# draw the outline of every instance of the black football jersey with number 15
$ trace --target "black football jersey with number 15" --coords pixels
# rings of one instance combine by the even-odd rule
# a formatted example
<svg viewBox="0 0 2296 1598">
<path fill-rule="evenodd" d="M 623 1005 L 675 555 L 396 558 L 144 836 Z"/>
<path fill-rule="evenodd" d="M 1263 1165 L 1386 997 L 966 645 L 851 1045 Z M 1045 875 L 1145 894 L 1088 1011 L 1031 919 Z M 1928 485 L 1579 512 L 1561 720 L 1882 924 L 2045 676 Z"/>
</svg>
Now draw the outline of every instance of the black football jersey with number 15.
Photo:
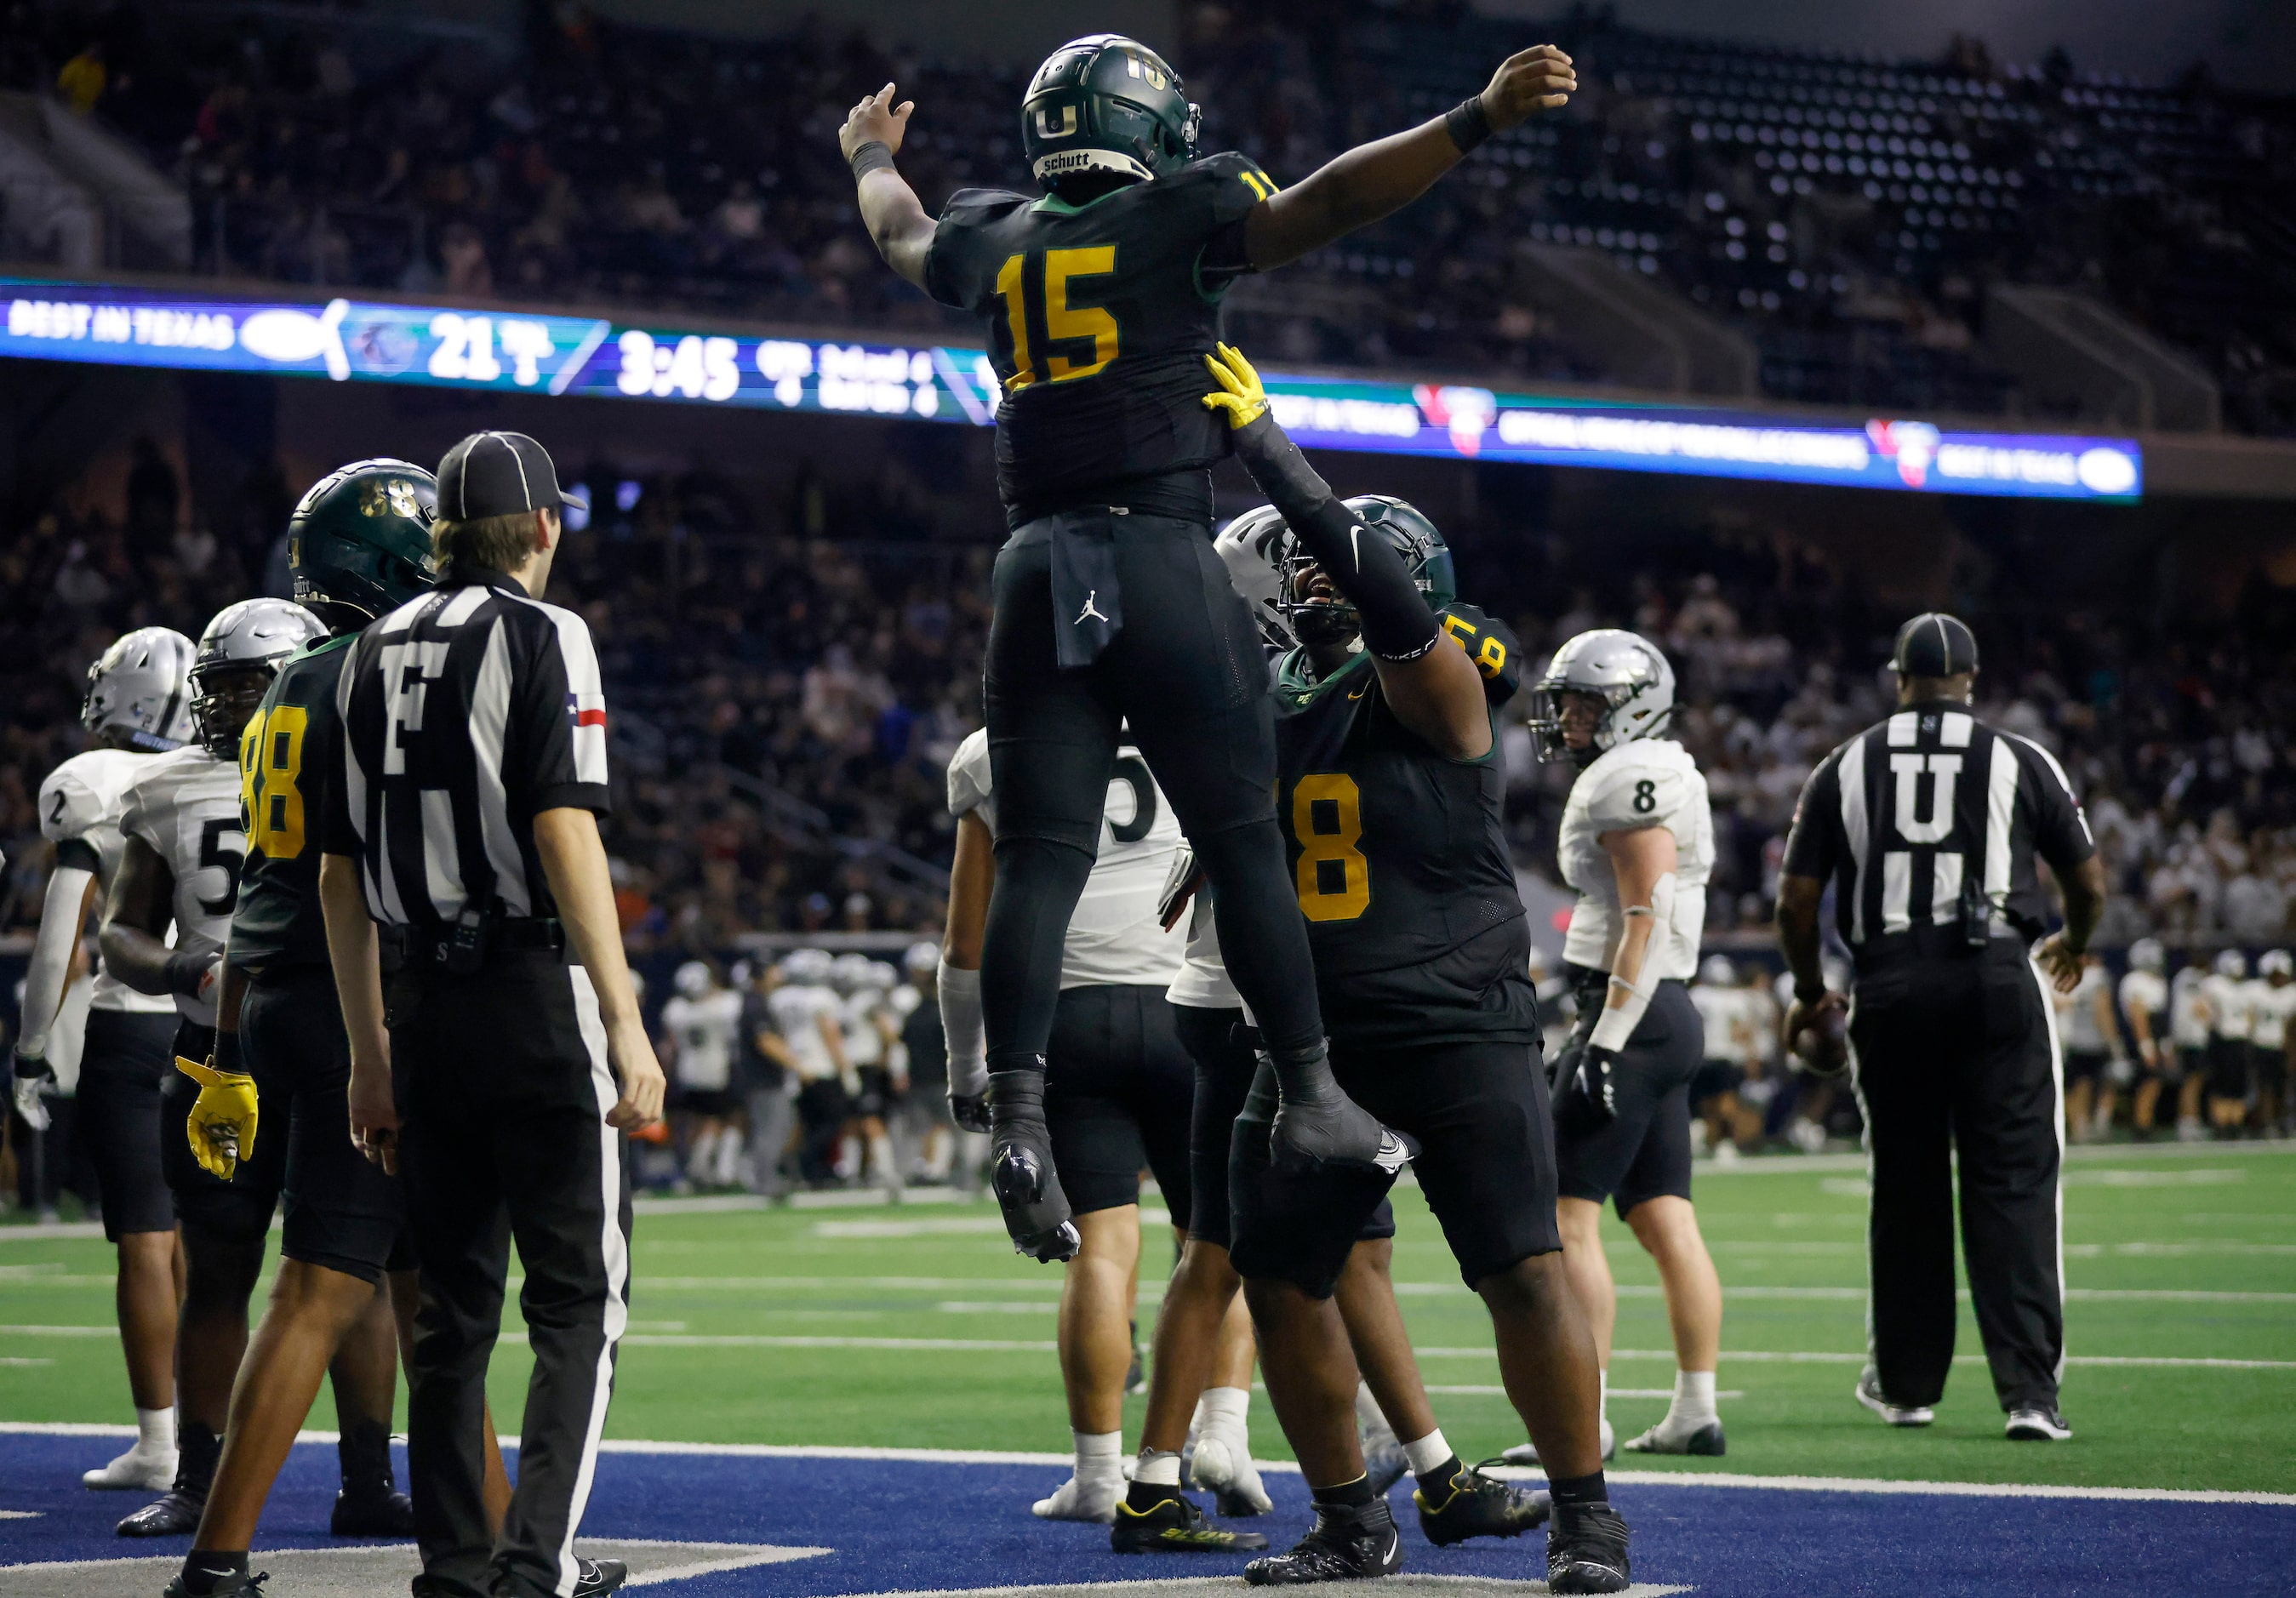
<svg viewBox="0 0 2296 1598">
<path fill-rule="evenodd" d="M 1529 930 L 1503 828 L 1504 775 L 1495 713 L 1520 685 L 1519 644 L 1509 628 L 1473 607 L 1456 602 L 1441 611 L 1443 629 L 1479 666 L 1495 722 L 1492 750 L 1477 761 L 1442 757 L 1399 722 L 1382 694 L 1371 657 L 1359 653 L 1332 676 L 1315 681 L 1301 650 L 1284 656 L 1277 670 L 1279 815 L 1308 930 L 1326 1025 L 1341 1045 L 1376 1046 L 1467 1040 L 1531 1042 L 1539 1037 L 1535 994 L 1528 979 Z"/>
<path fill-rule="evenodd" d="M 1000 496 L 1015 520 L 1087 502 L 1101 486 L 1214 464 L 1232 453 L 1227 423 L 1200 403 L 1211 383 L 1202 361 L 1218 341 L 1220 296 L 1246 270 L 1242 220 L 1276 187 L 1247 157 L 1226 152 L 1197 160 L 1174 175 L 1126 185 L 1081 206 L 999 190 L 963 190 L 949 200 L 939 221 L 927 260 L 927 286 L 933 298 L 982 319 L 991 362 L 1004 386 L 996 442 Z"/>
<path fill-rule="evenodd" d="M 230 938 L 230 961 L 238 967 L 327 963 L 327 947 L 316 883 L 322 848 L 323 782 L 339 766 L 340 718 L 335 700 L 340 673 L 357 634 L 324 641 L 283 665 L 259 709 L 242 733 L 240 753 L 242 803 L 247 846 Z"/>
</svg>

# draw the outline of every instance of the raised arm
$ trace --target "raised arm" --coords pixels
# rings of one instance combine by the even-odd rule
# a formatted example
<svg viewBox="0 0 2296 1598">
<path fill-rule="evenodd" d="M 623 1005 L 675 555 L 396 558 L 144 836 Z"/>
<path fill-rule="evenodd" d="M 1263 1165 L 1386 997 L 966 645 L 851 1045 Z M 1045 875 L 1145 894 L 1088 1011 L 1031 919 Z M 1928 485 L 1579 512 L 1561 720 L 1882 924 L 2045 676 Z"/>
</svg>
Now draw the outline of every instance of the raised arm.
<svg viewBox="0 0 2296 1598">
<path fill-rule="evenodd" d="M 1299 183 L 1275 193 L 1254 209 L 1246 221 L 1246 252 L 1253 267 L 1266 270 L 1299 258 L 1395 211 L 1419 197 L 1484 138 L 1564 104 L 1577 86 L 1571 59 L 1556 46 L 1541 45 L 1519 53 L 1502 63 L 1484 90 L 1453 111 L 1414 128 L 1346 151 Z"/>
<path fill-rule="evenodd" d="M 1493 746 L 1490 716 L 1480 675 L 1462 649 L 1439 647 L 1445 635 L 1400 556 L 1382 537 L 1364 537 L 1364 523 L 1332 491 L 1275 422 L 1257 373 L 1239 352 L 1224 344 L 1206 363 L 1220 388 L 1203 402 L 1226 414 L 1234 430 L 1237 455 L 1321 569 L 1357 610 L 1383 694 L 1400 722 L 1441 754 L 1456 759 L 1480 759 Z"/>
<path fill-rule="evenodd" d="M 882 89 L 855 104 L 839 132 L 840 149 L 854 170 L 857 187 L 857 202 L 865 225 L 881 255 L 899 276 L 922 290 L 925 288 L 925 266 L 936 224 L 892 162 L 902 143 L 914 102 L 893 102 L 894 85 L 889 82 Z"/>
</svg>

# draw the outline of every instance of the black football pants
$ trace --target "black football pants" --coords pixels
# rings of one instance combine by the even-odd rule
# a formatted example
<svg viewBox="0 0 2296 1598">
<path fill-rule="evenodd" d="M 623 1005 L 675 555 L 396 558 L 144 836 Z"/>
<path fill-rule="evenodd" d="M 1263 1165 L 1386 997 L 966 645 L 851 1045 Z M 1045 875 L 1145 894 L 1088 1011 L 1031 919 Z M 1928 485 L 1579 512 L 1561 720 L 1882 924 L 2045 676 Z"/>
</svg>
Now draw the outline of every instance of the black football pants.
<svg viewBox="0 0 2296 1598">
<path fill-rule="evenodd" d="M 627 1309 L 630 1201 L 620 1134 L 603 1119 L 617 1099 L 595 996 L 586 972 L 550 953 L 498 953 L 473 977 L 405 971 L 390 979 L 387 995 L 400 1132 L 400 1166 L 422 1288 L 409 1377 L 409 1464 L 417 1535 L 426 1576 L 452 1598 L 525 1598 L 571 1593 L 578 1576 L 571 1547 L 589 1493 Z M 521 1433 L 515 1488 L 498 1545 L 488 1535 L 481 1498 L 485 1373 L 498 1334 L 512 1238 L 526 1275 L 520 1299 L 534 1364 Z"/>
<path fill-rule="evenodd" d="M 2017 944 L 1997 939 L 1995 948 L 1958 957 L 1910 959 L 1858 975 L 1849 1028 L 1872 1176 L 1869 1241 L 1871 1353 L 1883 1394 L 1897 1405 L 1932 1405 L 1942 1395 L 1953 1355 L 1956 1324 L 1953 1156 L 1957 1151 L 1961 1233 L 1974 1312 L 2002 1409 L 2055 1404 L 2063 1351 L 2061 1246 L 2062 1078 L 2054 1025 L 2038 971 Z"/>
<path fill-rule="evenodd" d="M 1065 931 L 1095 858 L 1120 727 L 1142 751 L 1214 886 L 1219 938 L 1230 975 L 1278 1059 L 1308 1054 L 1324 1042 L 1311 956 L 1274 809 L 1276 765 L 1267 666 L 1252 621 L 1202 525 L 1168 518 L 1131 515 L 1103 518 L 1121 597 L 1122 627 L 1090 666 L 1062 670 L 1056 663 L 1056 629 L 1075 620 L 1054 611 L 1050 517 L 1017 530 L 997 557 L 986 673 L 986 709 L 996 811 L 996 882 L 985 931 L 980 981 L 991 1069 L 1046 1053 L 1054 1018 Z"/>
</svg>

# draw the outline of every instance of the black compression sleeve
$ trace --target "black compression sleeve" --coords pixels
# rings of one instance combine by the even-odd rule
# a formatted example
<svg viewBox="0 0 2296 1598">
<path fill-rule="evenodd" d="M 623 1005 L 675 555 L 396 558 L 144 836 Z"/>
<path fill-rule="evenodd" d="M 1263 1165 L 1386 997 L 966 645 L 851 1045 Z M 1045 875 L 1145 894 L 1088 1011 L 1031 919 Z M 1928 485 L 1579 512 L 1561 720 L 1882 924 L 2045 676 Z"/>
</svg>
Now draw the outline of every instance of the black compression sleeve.
<svg viewBox="0 0 2296 1598">
<path fill-rule="evenodd" d="M 1425 653 L 1440 635 L 1437 619 L 1414 582 L 1404 560 L 1382 537 L 1364 535 L 1364 523 L 1332 491 L 1267 412 L 1234 434 L 1237 455 L 1317 563 L 1359 612 L 1364 644 L 1374 656 L 1390 660 L 1411 660 Z"/>
</svg>

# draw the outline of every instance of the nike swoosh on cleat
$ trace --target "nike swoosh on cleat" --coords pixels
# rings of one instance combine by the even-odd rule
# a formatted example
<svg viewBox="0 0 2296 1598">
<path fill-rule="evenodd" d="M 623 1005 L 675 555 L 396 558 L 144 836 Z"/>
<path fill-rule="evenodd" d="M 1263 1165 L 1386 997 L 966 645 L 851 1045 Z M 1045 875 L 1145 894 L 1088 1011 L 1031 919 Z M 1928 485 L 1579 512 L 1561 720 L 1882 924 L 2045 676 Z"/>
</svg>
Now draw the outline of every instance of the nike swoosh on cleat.
<svg viewBox="0 0 2296 1598">
<path fill-rule="evenodd" d="M 1391 1174 L 1398 1171 L 1411 1160 L 1410 1148 L 1391 1132 L 1382 1134 L 1382 1146 L 1374 1162 L 1378 1168 Z"/>
</svg>

